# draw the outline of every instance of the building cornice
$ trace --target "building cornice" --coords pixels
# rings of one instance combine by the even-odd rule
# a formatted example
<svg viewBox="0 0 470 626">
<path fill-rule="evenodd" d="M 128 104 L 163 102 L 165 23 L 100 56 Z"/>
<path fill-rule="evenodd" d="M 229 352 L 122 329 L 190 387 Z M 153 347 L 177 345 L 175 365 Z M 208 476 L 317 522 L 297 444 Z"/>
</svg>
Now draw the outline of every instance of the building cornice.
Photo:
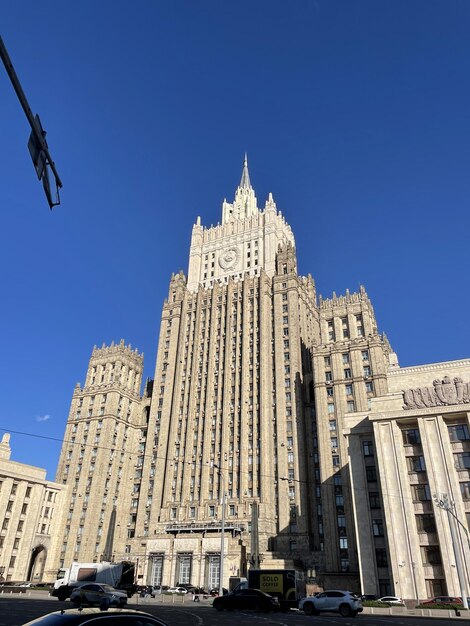
<svg viewBox="0 0 470 626">
<path fill-rule="evenodd" d="M 404 367 L 389 369 L 386 376 L 392 377 L 396 377 L 401 375 L 405 375 L 413 373 L 440 371 L 444 369 L 448 369 L 464 367 L 470 367 L 470 359 L 461 359 L 463 360 L 448 361 L 422 365 Z"/>
</svg>

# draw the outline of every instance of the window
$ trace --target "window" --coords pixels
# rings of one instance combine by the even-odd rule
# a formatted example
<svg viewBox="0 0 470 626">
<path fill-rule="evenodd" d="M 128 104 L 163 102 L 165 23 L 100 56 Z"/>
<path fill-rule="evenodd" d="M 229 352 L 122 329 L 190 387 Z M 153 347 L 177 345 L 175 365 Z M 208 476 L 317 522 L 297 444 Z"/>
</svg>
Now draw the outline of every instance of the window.
<svg viewBox="0 0 470 626">
<path fill-rule="evenodd" d="M 377 537 L 381 537 L 384 536 L 384 528 L 382 519 L 373 519 L 372 522 L 373 535 Z"/>
<path fill-rule="evenodd" d="M 414 445 L 422 443 L 420 437 L 419 429 L 415 428 L 413 429 L 407 429 L 402 431 L 403 441 L 405 445 Z"/>
<path fill-rule="evenodd" d="M 327 394 L 328 397 L 333 397 L 333 387 L 328 387 L 326 388 Z"/>
<path fill-rule="evenodd" d="M 377 567 L 388 567 L 388 562 L 387 553 L 385 548 L 376 548 L 375 553 L 376 551 L 376 561 Z"/>
<path fill-rule="evenodd" d="M 376 468 L 374 467 L 366 467 L 366 478 L 367 482 L 377 482 L 377 475 Z"/>
<path fill-rule="evenodd" d="M 330 356 L 326 356 L 325 358 L 324 356 L 324 363 L 325 367 L 330 367 L 331 365 L 331 358 Z"/>
<path fill-rule="evenodd" d="M 421 456 L 417 456 L 407 457 L 407 466 L 409 472 L 424 472 L 426 469 L 424 457 L 420 455 Z"/>
<path fill-rule="evenodd" d="M 332 462 L 333 466 L 337 468 L 338 467 L 340 466 L 340 457 L 337 455 L 333 455 L 332 458 Z"/>
<path fill-rule="evenodd" d="M 448 430 L 450 441 L 454 442 L 459 441 L 469 440 L 470 436 L 468 426 L 465 424 L 459 424 L 457 425 L 452 425 L 448 426 Z"/>
<path fill-rule="evenodd" d="M 373 456 L 373 442 L 371 441 L 363 441 L 362 444 L 363 448 L 363 452 L 364 456 Z"/>
<path fill-rule="evenodd" d="M 463 453 L 458 453 L 454 454 L 454 460 L 455 466 L 457 470 L 470 469 L 470 452 L 461 452 Z"/>
<path fill-rule="evenodd" d="M 460 489 L 463 500 L 470 500 L 470 482 L 466 481 L 467 482 L 461 482 L 460 485 Z"/>
<path fill-rule="evenodd" d="M 432 533 L 436 532 L 436 528 L 435 519 L 433 514 L 421 514 L 415 516 L 418 532 Z"/>
<path fill-rule="evenodd" d="M 325 378 L 326 382 L 331 382 L 332 380 L 332 372 L 330 371 L 326 371 L 325 374 Z"/>
<path fill-rule="evenodd" d="M 366 393 L 373 393 L 374 390 L 373 386 L 373 382 L 371 381 L 366 381 L 365 383 Z"/>
<path fill-rule="evenodd" d="M 369 359 L 369 354 L 368 350 L 363 350 L 361 353 L 361 357 L 363 361 L 368 361 Z"/>
<path fill-rule="evenodd" d="M 349 379 L 352 378 L 351 370 L 350 368 L 346 368 L 345 370 L 344 368 L 344 377 L 345 379 Z"/>
<path fill-rule="evenodd" d="M 428 564 L 431 565 L 441 565 L 442 563 L 440 551 L 439 546 L 421 546 L 421 552 L 422 560 L 424 565 Z"/>
<path fill-rule="evenodd" d="M 336 420 L 329 420 L 329 430 L 332 431 L 336 431 L 337 427 L 337 425 Z"/>
<path fill-rule="evenodd" d="M 353 389 L 352 384 L 346 384 L 345 387 L 345 392 L 347 396 L 351 396 L 353 393 Z"/>
<path fill-rule="evenodd" d="M 430 489 L 428 484 L 420 484 L 418 485 L 412 485 L 411 487 L 412 491 L 412 495 L 413 501 L 427 501 L 431 500 L 431 496 Z"/>
<path fill-rule="evenodd" d="M 363 367 L 363 373 L 364 377 L 368 377 L 371 376 L 371 367 L 367 365 Z"/>
<path fill-rule="evenodd" d="M 369 492 L 369 505 L 371 509 L 376 509 L 380 508 L 380 500 L 379 493 L 377 492 Z"/>
<path fill-rule="evenodd" d="M 334 403 L 330 402 L 332 403 L 328 403 L 327 408 L 329 414 L 333 414 L 335 410 L 335 406 Z"/>
<path fill-rule="evenodd" d="M 348 547 L 348 542 L 347 537 L 340 537 L 339 540 L 339 545 L 340 549 L 347 549 Z"/>
<path fill-rule="evenodd" d="M 215 507 L 214 505 L 210 505 L 209 508 L 209 517 L 214 517 L 215 515 Z"/>
<path fill-rule="evenodd" d="M 347 400 L 347 412 L 354 412 L 355 410 L 355 403 L 353 400 L 349 400 L 348 402 Z"/>
</svg>

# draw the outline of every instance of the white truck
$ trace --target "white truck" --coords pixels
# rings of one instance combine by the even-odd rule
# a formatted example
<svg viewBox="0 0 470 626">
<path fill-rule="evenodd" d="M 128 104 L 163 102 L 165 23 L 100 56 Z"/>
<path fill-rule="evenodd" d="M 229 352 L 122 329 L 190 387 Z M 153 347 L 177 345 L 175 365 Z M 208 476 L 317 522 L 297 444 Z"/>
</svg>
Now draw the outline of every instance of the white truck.
<svg viewBox="0 0 470 626">
<path fill-rule="evenodd" d="M 134 582 L 135 572 L 135 564 L 126 560 L 121 562 L 115 562 L 85 563 L 73 562 L 68 569 L 59 570 L 58 574 L 58 578 L 55 582 L 50 594 L 62 601 L 67 599 L 70 595 L 74 587 L 85 582 L 95 582 L 108 584 L 118 589 L 125 590 L 130 598 L 135 593 L 136 587 Z"/>
</svg>

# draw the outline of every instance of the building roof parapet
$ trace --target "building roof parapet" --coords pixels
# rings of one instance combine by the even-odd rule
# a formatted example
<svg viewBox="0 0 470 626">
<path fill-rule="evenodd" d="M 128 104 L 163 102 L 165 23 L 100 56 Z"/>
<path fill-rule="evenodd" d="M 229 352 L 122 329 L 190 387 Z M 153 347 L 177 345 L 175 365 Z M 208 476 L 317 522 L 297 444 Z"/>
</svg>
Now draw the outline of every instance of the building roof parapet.
<svg viewBox="0 0 470 626">
<path fill-rule="evenodd" d="M 332 298 L 328 298 L 324 299 L 320 294 L 319 298 L 319 304 L 321 309 L 331 309 L 336 306 L 338 306 L 355 303 L 366 302 L 370 302 L 370 301 L 364 286 L 360 284 L 359 292 L 350 293 L 349 288 L 344 295 L 337 296 L 336 292 L 333 292 Z"/>
<path fill-rule="evenodd" d="M 428 371 L 430 372 L 439 370 L 464 367 L 470 367 L 470 359 L 463 359 L 461 360 L 457 360 L 440 362 L 429 364 L 413 366 L 408 366 L 396 368 L 388 371 L 387 376 L 403 376 L 412 373 L 420 373 Z"/>
<path fill-rule="evenodd" d="M 144 353 L 139 353 L 137 348 L 133 349 L 130 343 L 127 346 L 123 338 L 119 343 L 112 342 L 110 346 L 106 346 L 104 342 L 100 348 L 95 345 L 92 352 L 92 358 L 103 357 L 109 357 L 119 355 L 124 355 L 128 358 L 133 359 L 136 363 L 143 364 Z"/>
</svg>

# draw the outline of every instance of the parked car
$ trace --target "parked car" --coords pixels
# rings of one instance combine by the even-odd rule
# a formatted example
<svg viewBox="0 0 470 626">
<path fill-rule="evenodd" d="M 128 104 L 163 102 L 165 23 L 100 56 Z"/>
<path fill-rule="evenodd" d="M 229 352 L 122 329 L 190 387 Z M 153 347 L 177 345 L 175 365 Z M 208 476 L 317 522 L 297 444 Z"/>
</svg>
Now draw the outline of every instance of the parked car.
<svg viewBox="0 0 470 626">
<path fill-rule="evenodd" d="M 433 604 L 452 604 L 450 605 L 458 604 L 462 604 L 462 598 L 460 597 L 442 596 L 438 596 L 431 599 L 422 602 L 420 603 L 424 605 Z"/>
<path fill-rule="evenodd" d="M 355 617 L 358 613 L 363 611 L 363 606 L 358 596 L 349 591 L 337 590 L 328 590 L 312 596 L 305 597 L 299 601 L 299 609 L 304 611 L 306 615 L 317 615 L 322 612 L 337 612 L 344 617 Z"/>
<path fill-rule="evenodd" d="M 218 596 L 219 594 L 219 587 L 215 587 L 217 588 L 212 588 L 209 593 L 212 596 Z M 224 595 L 228 593 L 228 591 L 226 588 L 222 588 L 222 594 Z"/>
<path fill-rule="evenodd" d="M 363 594 L 361 597 L 361 601 L 377 601 L 377 595 L 375 594 Z"/>
<path fill-rule="evenodd" d="M 81 606 L 86 604 L 102 606 L 103 608 L 111 606 L 125 606 L 127 603 L 127 592 L 116 589 L 110 585 L 98 583 L 85 583 L 74 588 L 70 596 L 70 601 L 76 606 Z"/>
<path fill-rule="evenodd" d="M 193 593 L 196 588 L 196 586 L 195 585 L 183 583 L 184 584 L 178 584 L 177 587 L 185 588 L 186 589 L 188 593 Z"/>
<path fill-rule="evenodd" d="M 101 611 L 96 608 L 87 608 L 79 610 L 75 609 L 50 613 L 22 625 L 25 626 L 80 626 L 90 624 L 90 626 L 115 626 L 117 622 L 122 620 L 128 626 L 169 626 L 166 622 L 145 612 L 125 609 L 110 609 L 106 611 Z"/>
<path fill-rule="evenodd" d="M 395 596 L 384 596 L 377 601 L 385 603 L 392 605 L 400 606 L 404 606 L 405 605 L 404 601 L 400 598 Z"/>
<path fill-rule="evenodd" d="M 148 585 L 140 588 L 140 597 L 146 597 L 151 596 L 149 597 L 155 598 L 155 596 L 161 594 L 162 590 L 161 586 L 156 586 Z"/>
<path fill-rule="evenodd" d="M 237 589 L 224 595 L 215 598 L 212 605 L 217 611 L 228 610 L 245 610 L 250 609 L 259 612 L 268 612 L 272 611 L 276 612 L 280 612 L 280 605 L 278 599 L 271 596 L 259 590 L 248 588 L 246 589 Z"/>
<path fill-rule="evenodd" d="M 181 587 L 179 586 L 177 587 L 170 587 L 163 592 L 163 593 L 168 594 L 176 594 L 183 595 L 188 593 L 188 591 L 185 587 Z"/>
</svg>

